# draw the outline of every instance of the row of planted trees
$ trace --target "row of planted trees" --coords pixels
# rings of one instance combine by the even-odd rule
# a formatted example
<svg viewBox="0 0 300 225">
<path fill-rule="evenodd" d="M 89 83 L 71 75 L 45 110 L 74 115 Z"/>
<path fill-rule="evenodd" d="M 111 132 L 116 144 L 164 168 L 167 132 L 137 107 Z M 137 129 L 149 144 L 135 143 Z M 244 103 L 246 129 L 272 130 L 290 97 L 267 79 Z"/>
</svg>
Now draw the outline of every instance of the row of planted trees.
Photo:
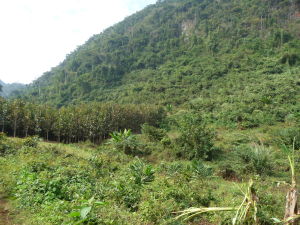
<svg viewBox="0 0 300 225">
<path fill-rule="evenodd" d="M 95 103 L 83 104 L 75 106 L 70 106 L 57 109 L 47 105 L 39 105 L 18 100 L 10 100 L 0 99 L 0 121 L 1 131 L 11 136 L 25 137 L 31 135 L 38 135 L 48 140 L 68 143 L 73 142 L 77 142 L 89 140 L 93 142 L 100 142 L 107 137 L 111 132 L 125 129 L 126 128 L 138 132 L 142 124 L 147 123 L 152 125 L 156 125 L 163 119 L 164 115 L 163 109 L 157 106 L 141 105 L 130 105 L 132 104 L 123 105 L 108 103 Z"/>
</svg>

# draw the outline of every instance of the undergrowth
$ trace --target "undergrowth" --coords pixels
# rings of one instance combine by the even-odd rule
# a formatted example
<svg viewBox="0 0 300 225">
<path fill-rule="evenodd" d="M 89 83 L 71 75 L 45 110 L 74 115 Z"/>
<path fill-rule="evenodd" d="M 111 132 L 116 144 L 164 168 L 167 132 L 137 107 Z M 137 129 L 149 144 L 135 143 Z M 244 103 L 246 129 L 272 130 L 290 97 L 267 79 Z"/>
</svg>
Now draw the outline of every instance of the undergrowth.
<svg viewBox="0 0 300 225">
<path fill-rule="evenodd" d="M 235 207 L 239 205 L 243 199 L 240 188 L 248 183 L 249 179 L 253 179 L 257 198 L 257 220 L 262 224 L 273 224 L 272 217 L 282 218 L 284 214 L 285 194 L 289 186 L 289 166 L 285 156 L 279 148 L 277 126 L 269 127 L 269 133 L 264 133 L 265 127 L 241 131 L 239 136 L 235 134 L 236 130 L 218 130 L 214 139 L 213 145 L 219 149 L 217 156 L 210 160 L 206 158 L 195 158 L 191 160 L 178 156 L 177 139 L 182 137 L 169 135 L 170 132 L 157 130 L 158 134 L 153 133 L 156 129 L 144 126 L 144 133 L 139 135 L 129 132 L 127 136 L 117 140 L 113 139 L 99 146 L 81 143 L 69 145 L 42 142 L 36 138 L 18 139 L 8 138 L 1 133 L 0 140 L 0 191 L 8 194 L 13 204 L 16 216 L 15 220 L 20 224 L 168 224 L 197 224 L 201 223 L 216 224 L 230 224 L 235 212 L 231 211 L 204 214 L 200 217 L 193 218 L 187 222 L 175 219 L 174 213 L 195 206 L 208 207 L 213 208 L 218 206 Z M 137 143 L 135 151 L 150 149 L 150 154 L 127 154 L 122 145 L 117 145 L 129 137 Z M 167 146 L 160 142 L 162 135 L 170 140 L 171 144 Z M 295 161 L 299 160 L 299 153 L 295 150 Z M 124 135 L 123 131 L 114 135 Z M 281 142 L 288 143 L 286 138 Z"/>
</svg>

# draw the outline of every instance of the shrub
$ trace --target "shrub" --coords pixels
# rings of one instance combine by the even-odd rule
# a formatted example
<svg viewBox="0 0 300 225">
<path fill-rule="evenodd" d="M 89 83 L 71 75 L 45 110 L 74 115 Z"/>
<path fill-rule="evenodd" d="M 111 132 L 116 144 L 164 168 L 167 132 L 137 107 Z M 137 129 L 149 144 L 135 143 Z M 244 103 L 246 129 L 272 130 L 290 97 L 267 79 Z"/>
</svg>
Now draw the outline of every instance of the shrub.
<svg viewBox="0 0 300 225">
<path fill-rule="evenodd" d="M 0 132 L 0 141 L 2 141 L 6 140 L 6 136 L 5 133 Z"/>
<path fill-rule="evenodd" d="M 245 166 L 246 171 L 244 172 L 253 172 L 260 175 L 269 174 L 271 173 L 273 167 L 271 163 L 272 161 L 270 149 L 268 149 L 262 145 L 256 145 L 252 147 L 251 147 L 243 145 L 236 150 L 240 151 L 238 153 L 243 162 L 246 164 L 246 168 Z"/>
<path fill-rule="evenodd" d="M 167 175 L 170 176 L 181 174 L 183 173 L 186 168 L 186 165 L 181 162 L 177 161 L 173 161 L 175 162 L 165 163 L 161 163 L 160 168 L 161 166 L 161 170 L 166 171 Z"/>
<path fill-rule="evenodd" d="M 166 137 L 162 138 L 160 142 L 161 142 L 161 144 L 165 147 L 167 147 L 171 145 L 171 139 L 169 137 Z"/>
<path fill-rule="evenodd" d="M 191 168 L 193 172 L 195 175 L 196 176 L 202 178 L 206 178 L 212 175 L 213 174 L 213 170 L 212 168 L 205 165 L 200 161 L 198 160 L 193 160 L 191 164 Z"/>
<path fill-rule="evenodd" d="M 97 222 L 97 218 L 95 214 L 94 212 L 93 214 L 94 208 L 96 208 L 98 206 L 105 206 L 106 204 L 105 202 L 95 201 L 94 197 L 90 198 L 92 199 L 82 201 L 81 205 L 76 207 L 76 211 L 71 212 L 68 216 L 72 218 L 72 224 L 98 224 Z"/>
<path fill-rule="evenodd" d="M 197 114 L 193 114 L 189 113 L 184 115 L 177 120 L 178 126 L 180 133 L 180 137 L 176 139 L 175 144 L 178 152 L 177 153 L 178 156 L 190 159 L 200 159 L 211 160 L 216 154 L 215 149 L 213 144 L 214 132 L 207 127 L 201 116 Z"/>
<path fill-rule="evenodd" d="M 135 161 L 130 167 L 131 173 L 133 175 L 135 183 L 140 185 L 149 183 L 153 181 L 155 177 L 154 176 L 155 172 L 152 166 L 151 165 L 147 165 L 143 162 L 140 160 Z"/>
<path fill-rule="evenodd" d="M 39 137 L 37 136 L 31 136 L 33 137 L 28 137 L 24 140 L 23 145 L 27 147 L 29 147 L 36 148 L 38 145 Z"/>
<path fill-rule="evenodd" d="M 110 134 L 112 138 L 111 139 L 110 143 L 114 144 L 115 149 L 123 151 L 125 154 L 130 155 L 136 156 L 139 155 L 147 155 L 151 153 L 151 149 L 146 145 L 138 141 L 135 135 L 132 134 L 131 130 L 129 130 L 125 129 L 122 133 L 122 131 L 118 132 L 114 132 Z"/>
<path fill-rule="evenodd" d="M 147 124 L 143 124 L 142 127 L 142 133 L 146 135 L 149 139 L 151 141 L 160 141 L 165 137 L 166 133 L 167 132 L 163 129 L 160 129 L 153 126 Z"/>
<path fill-rule="evenodd" d="M 49 167 L 43 163 L 37 162 L 33 162 L 21 170 L 17 178 L 17 184 L 15 188 L 15 195 L 21 204 L 21 205 L 26 207 L 34 205 L 42 204 L 52 202 L 56 200 L 61 200 L 72 201 L 78 198 L 85 198 L 90 197 L 90 194 L 93 187 L 93 182 L 90 180 L 85 171 L 82 172 L 78 171 L 66 170 L 66 168 L 61 169 L 57 169 Z"/>
<path fill-rule="evenodd" d="M 300 149 L 300 128 L 296 127 L 290 127 L 288 128 L 284 128 L 277 131 L 275 131 L 274 135 L 277 137 L 278 141 L 277 141 L 279 145 L 283 145 L 282 144 L 289 146 L 293 146 L 294 144 L 294 148 L 297 150 Z"/>
<path fill-rule="evenodd" d="M 10 147 L 9 146 L 6 142 L 6 135 L 4 133 L 0 133 L 0 155 L 4 155 L 8 151 Z"/>
<path fill-rule="evenodd" d="M 12 154 L 16 152 L 18 147 L 20 147 L 16 145 L 15 146 L 13 142 L 8 139 L 7 138 L 5 134 L 4 133 L 0 133 L 0 156 L 4 156 L 8 154 Z"/>
<path fill-rule="evenodd" d="M 11 153 L 13 153 L 11 152 L 15 150 L 12 148 L 11 147 L 9 144 L 5 143 L 1 143 L 0 146 L 0 155 L 5 155 Z"/>
<path fill-rule="evenodd" d="M 114 196 L 119 203 L 123 204 L 132 211 L 137 211 L 138 209 L 138 205 L 141 199 L 140 186 L 135 184 L 123 182 L 121 181 L 115 185 Z"/>
<path fill-rule="evenodd" d="M 126 154 L 133 155 L 137 154 L 137 150 L 138 144 L 136 138 L 132 133 L 130 129 L 129 130 L 125 129 L 124 131 L 116 132 L 111 133 L 110 136 L 112 137 L 111 141 L 114 145 L 117 150 L 121 150 Z"/>
</svg>

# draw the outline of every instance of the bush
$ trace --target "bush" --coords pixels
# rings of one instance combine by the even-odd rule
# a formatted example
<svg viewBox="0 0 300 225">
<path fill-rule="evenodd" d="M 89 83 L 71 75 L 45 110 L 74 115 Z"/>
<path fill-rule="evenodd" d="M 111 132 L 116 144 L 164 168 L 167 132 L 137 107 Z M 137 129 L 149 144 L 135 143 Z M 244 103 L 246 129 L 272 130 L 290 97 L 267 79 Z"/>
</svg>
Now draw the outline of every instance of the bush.
<svg viewBox="0 0 300 225">
<path fill-rule="evenodd" d="M 153 126 L 151 126 L 147 124 L 143 124 L 142 127 L 142 133 L 146 135 L 148 137 L 150 141 L 160 141 L 165 137 L 166 133 L 166 131 L 162 129 L 157 128 Z"/>
<path fill-rule="evenodd" d="M 117 150 L 120 150 L 124 152 L 125 154 L 130 155 L 136 156 L 139 155 L 147 155 L 151 153 L 151 151 L 148 146 L 141 143 L 137 140 L 135 135 L 132 134 L 131 130 L 129 130 L 125 129 L 122 133 L 122 131 L 118 132 L 114 132 L 110 134 L 112 138 L 111 139 L 110 143 L 112 143 Z"/>
<path fill-rule="evenodd" d="M 261 175 L 270 174 L 272 170 L 273 167 L 271 163 L 272 161 L 272 156 L 270 150 L 265 147 L 261 145 L 256 145 L 252 147 L 251 147 L 243 145 L 237 149 L 239 155 L 242 160 L 246 165 L 245 169 L 246 171 L 244 172 L 252 172 Z"/>
<path fill-rule="evenodd" d="M 289 146 L 294 146 L 296 150 L 300 149 L 300 128 L 296 127 L 291 127 L 287 128 L 284 128 L 277 131 L 273 134 L 277 137 L 278 141 L 277 141 L 279 145 L 283 145 L 282 144 Z"/>
<path fill-rule="evenodd" d="M 131 173 L 133 175 L 135 183 L 140 185 L 149 183 L 153 181 L 155 177 L 154 176 L 155 172 L 152 166 L 151 165 L 147 165 L 143 162 L 140 160 L 135 161 L 130 167 Z"/>
<path fill-rule="evenodd" d="M 6 136 L 5 133 L 0 132 L 0 141 L 2 141 L 6 140 Z"/>
<path fill-rule="evenodd" d="M 10 147 L 6 144 L 5 139 L 6 141 L 6 135 L 4 133 L 0 133 L 0 155 L 4 155 L 7 151 L 9 148 Z"/>
<path fill-rule="evenodd" d="M 22 206 L 28 207 L 29 206 L 42 204 L 52 202 L 56 200 L 60 200 L 71 201 L 75 200 L 79 198 L 89 198 L 93 189 L 93 183 L 86 171 L 68 170 L 65 168 L 60 169 L 54 168 L 40 162 L 32 162 L 21 170 L 18 175 L 17 180 L 17 184 L 15 188 L 15 195 Z"/>
<path fill-rule="evenodd" d="M 214 132 L 207 127 L 201 116 L 195 114 L 189 113 L 191 114 L 186 114 L 177 120 L 178 128 L 180 132 L 180 137 L 175 140 L 175 144 L 177 149 L 177 156 L 190 159 L 200 159 L 211 160 L 215 156 L 216 152 L 213 144 Z"/>
<path fill-rule="evenodd" d="M 8 154 L 13 154 L 17 152 L 17 148 L 19 148 L 20 147 L 16 145 L 9 139 L 8 139 L 4 133 L 0 133 L 0 156 L 4 156 Z"/>
<path fill-rule="evenodd" d="M 116 198 L 117 202 L 123 204 L 132 211 L 137 211 L 138 209 L 138 205 L 141 199 L 140 186 L 135 184 L 123 182 L 121 181 L 115 185 L 114 193 L 113 194 L 114 196 L 112 197 Z"/>
<path fill-rule="evenodd" d="M 0 144 L 0 155 L 5 155 L 11 153 L 15 151 L 15 149 L 13 149 L 10 145 L 5 142 L 1 143 Z"/>
<path fill-rule="evenodd" d="M 171 139 L 170 138 L 166 136 L 167 137 L 165 137 L 160 141 L 163 146 L 166 147 L 170 146 L 171 144 Z"/>
<path fill-rule="evenodd" d="M 31 136 L 33 137 L 28 137 L 24 140 L 23 145 L 27 147 L 37 148 L 38 144 L 39 138 L 38 136 Z"/>
<path fill-rule="evenodd" d="M 213 170 L 212 168 L 205 165 L 200 161 L 198 160 L 193 160 L 191 166 L 191 168 L 193 172 L 195 175 L 195 176 L 199 177 L 203 179 L 204 178 L 206 178 L 212 175 L 213 175 Z"/>
<path fill-rule="evenodd" d="M 114 145 L 117 150 L 122 150 L 125 154 L 132 155 L 133 155 L 137 154 L 137 150 L 138 144 L 136 138 L 132 133 L 130 129 L 129 130 L 125 129 L 124 131 L 116 132 L 111 133 L 110 136 L 112 137 L 111 141 Z"/>
</svg>

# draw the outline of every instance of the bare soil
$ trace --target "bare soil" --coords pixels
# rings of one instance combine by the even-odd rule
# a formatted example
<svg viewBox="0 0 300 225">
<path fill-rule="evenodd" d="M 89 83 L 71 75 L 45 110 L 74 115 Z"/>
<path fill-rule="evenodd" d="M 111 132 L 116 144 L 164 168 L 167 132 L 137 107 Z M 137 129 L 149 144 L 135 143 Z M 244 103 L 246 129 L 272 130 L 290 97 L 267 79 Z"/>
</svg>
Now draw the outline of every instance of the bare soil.
<svg viewBox="0 0 300 225">
<path fill-rule="evenodd" d="M 9 215 L 8 204 L 6 200 L 0 196 L 0 225 L 13 225 L 13 224 Z"/>
</svg>

